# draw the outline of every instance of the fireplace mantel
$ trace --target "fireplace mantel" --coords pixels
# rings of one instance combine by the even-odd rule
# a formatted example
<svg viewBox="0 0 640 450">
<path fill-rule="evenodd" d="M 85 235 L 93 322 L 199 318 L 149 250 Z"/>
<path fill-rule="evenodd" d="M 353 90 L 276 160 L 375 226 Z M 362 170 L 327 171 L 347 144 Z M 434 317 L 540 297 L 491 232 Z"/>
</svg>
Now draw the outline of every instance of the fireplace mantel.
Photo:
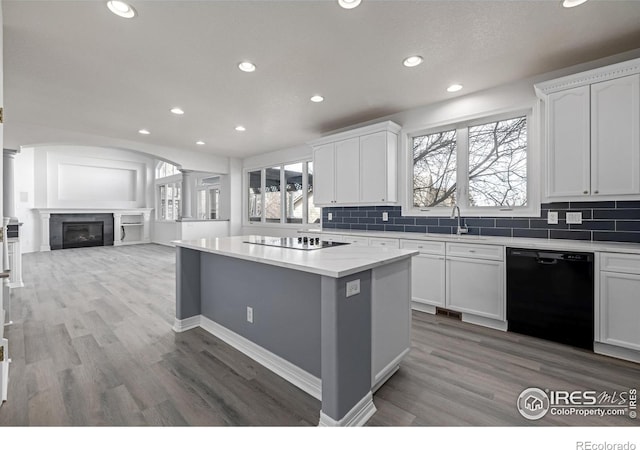
<svg viewBox="0 0 640 450">
<path fill-rule="evenodd" d="M 34 208 L 33 210 L 38 212 L 40 216 L 40 251 L 50 251 L 50 219 L 52 214 L 112 214 L 114 221 L 114 246 L 146 243 L 150 243 L 150 219 L 152 208 L 107 209 L 99 208 Z M 119 230 L 124 226 L 128 227 L 133 226 L 140 227 L 139 239 L 133 240 L 122 240 Z"/>
</svg>

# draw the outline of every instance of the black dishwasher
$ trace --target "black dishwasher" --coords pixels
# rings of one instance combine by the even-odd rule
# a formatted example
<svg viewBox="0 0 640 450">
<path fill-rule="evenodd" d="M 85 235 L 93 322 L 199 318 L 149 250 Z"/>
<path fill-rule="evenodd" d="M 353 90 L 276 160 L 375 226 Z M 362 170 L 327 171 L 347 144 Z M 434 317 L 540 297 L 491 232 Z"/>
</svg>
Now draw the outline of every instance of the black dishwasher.
<svg viewBox="0 0 640 450">
<path fill-rule="evenodd" d="M 519 333 L 587 349 L 593 350 L 594 332 L 594 275 L 593 254 L 513 248 L 507 248 L 507 310 L 508 330 Z"/>
</svg>

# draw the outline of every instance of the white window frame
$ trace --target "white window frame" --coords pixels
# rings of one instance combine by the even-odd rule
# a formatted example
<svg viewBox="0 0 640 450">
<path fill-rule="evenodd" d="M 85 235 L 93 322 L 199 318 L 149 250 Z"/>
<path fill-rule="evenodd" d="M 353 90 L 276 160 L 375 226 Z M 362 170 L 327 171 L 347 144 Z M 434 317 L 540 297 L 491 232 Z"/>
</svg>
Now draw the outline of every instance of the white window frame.
<svg viewBox="0 0 640 450">
<path fill-rule="evenodd" d="M 540 131 L 537 119 L 539 117 L 540 105 L 538 101 L 532 106 L 493 112 L 485 114 L 470 116 L 463 119 L 450 121 L 414 130 L 410 130 L 403 134 L 406 163 L 405 186 L 405 192 L 402 208 L 402 216 L 409 216 L 442 217 L 451 215 L 451 208 L 445 207 L 417 208 L 413 206 L 413 150 L 412 143 L 414 137 L 450 130 L 456 130 L 458 144 L 456 158 L 457 164 L 456 171 L 457 187 L 456 192 L 461 215 L 468 217 L 540 217 L 540 172 L 539 168 L 540 142 Z M 516 118 L 526 116 L 527 124 L 527 205 L 522 207 L 468 207 L 468 128 L 497 121 Z"/>
<path fill-rule="evenodd" d="M 161 217 L 162 211 L 160 201 L 161 203 L 160 188 L 162 186 L 167 186 L 173 184 L 180 186 L 180 202 L 182 202 L 183 193 L 182 192 L 182 176 L 180 173 L 179 175 L 175 175 L 156 180 L 155 185 L 156 207 L 156 222 L 173 222 L 179 219 L 179 217 L 172 219 L 168 219 Z M 180 211 L 177 213 L 180 214 Z M 167 205 L 168 208 L 168 202 Z"/>
<path fill-rule="evenodd" d="M 308 164 L 314 160 L 310 157 L 309 158 L 299 159 L 275 163 L 264 166 L 252 167 L 243 169 L 243 193 L 242 197 L 243 207 L 243 226 L 285 227 L 298 229 L 302 226 L 309 227 L 320 227 L 320 224 L 308 223 L 308 195 L 303 204 L 303 218 L 302 223 L 286 223 L 286 193 L 282 186 L 286 183 L 284 170 L 287 165 L 302 164 L 302 191 L 308 194 Z M 266 180 L 266 170 L 280 166 L 281 200 L 280 222 L 266 222 L 265 202 Z M 261 172 L 261 221 L 249 221 L 248 210 L 249 173 L 258 171 Z"/>
<path fill-rule="evenodd" d="M 209 216 L 211 211 L 211 200 L 212 202 L 211 193 L 212 190 L 218 190 L 218 196 L 220 193 L 220 183 L 206 184 L 199 180 L 199 183 L 196 187 L 196 201 L 197 203 L 200 192 L 204 191 L 206 198 L 205 204 L 206 211 L 206 215 Z M 216 205 L 217 207 L 217 215 L 216 219 L 211 219 L 208 217 L 204 219 L 197 217 L 198 220 L 219 220 L 220 201 L 218 201 Z M 199 207 L 196 202 L 196 214 Z"/>
</svg>

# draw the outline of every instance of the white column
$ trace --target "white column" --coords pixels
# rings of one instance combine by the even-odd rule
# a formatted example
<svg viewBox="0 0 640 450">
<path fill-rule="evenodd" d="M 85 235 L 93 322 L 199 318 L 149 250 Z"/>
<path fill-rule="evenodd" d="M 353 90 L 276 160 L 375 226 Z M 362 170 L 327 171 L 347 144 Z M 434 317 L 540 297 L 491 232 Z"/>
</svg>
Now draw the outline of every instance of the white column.
<svg viewBox="0 0 640 450">
<path fill-rule="evenodd" d="M 49 227 L 50 213 L 46 213 L 40 212 L 41 226 L 41 234 L 40 251 L 43 252 L 47 251 L 51 251 L 50 242 L 50 229 Z"/>
<path fill-rule="evenodd" d="M 3 149 L 3 205 L 4 217 L 10 218 L 12 223 L 17 221 L 15 210 L 15 198 L 14 191 L 15 187 L 14 176 L 14 168 L 15 156 L 18 152 L 17 150 Z"/>
<path fill-rule="evenodd" d="M 150 242 L 150 221 L 151 213 L 149 212 L 143 212 L 143 223 L 142 234 L 143 234 L 142 238 L 143 242 Z"/>
<path fill-rule="evenodd" d="M 192 218 L 192 196 L 194 185 L 192 174 L 193 172 L 189 170 L 185 170 L 181 169 L 182 177 L 182 205 L 181 218 L 185 219 Z"/>
<path fill-rule="evenodd" d="M 122 222 L 122 214 L 120 213 L 115 213 L 114 211 L 113 215 L 114 223 L 113 229 L 114 233 L 114 246 L 118 246 L 122 244 L 121 234 L 122 232 L 122 228 L 121 224 Z"/>
</svg>

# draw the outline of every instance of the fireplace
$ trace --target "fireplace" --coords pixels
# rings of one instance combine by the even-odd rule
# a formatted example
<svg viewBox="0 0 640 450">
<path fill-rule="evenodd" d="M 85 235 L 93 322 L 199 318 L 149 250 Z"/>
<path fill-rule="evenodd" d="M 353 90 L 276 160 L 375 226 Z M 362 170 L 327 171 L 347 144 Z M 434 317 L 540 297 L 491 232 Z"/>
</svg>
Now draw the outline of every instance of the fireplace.
<svg viewBox="0 0 640 450">
<path fill-rule="evenodd" d="M 112 214 L 92 213 L 75 213 L 71 214 L 51 214 L 49 221 L 50 234 L 49 234 L 51 250 L 99 246 L 112 246 L 114 243 L 114 220 Z"/>
<path fill-rule="evenodd" d="M 103 222 L 63 222 L 63 242 L 62 249 L 99 246 L 103 246 L 104 240 L 104 226 Z"/>
</svg>

